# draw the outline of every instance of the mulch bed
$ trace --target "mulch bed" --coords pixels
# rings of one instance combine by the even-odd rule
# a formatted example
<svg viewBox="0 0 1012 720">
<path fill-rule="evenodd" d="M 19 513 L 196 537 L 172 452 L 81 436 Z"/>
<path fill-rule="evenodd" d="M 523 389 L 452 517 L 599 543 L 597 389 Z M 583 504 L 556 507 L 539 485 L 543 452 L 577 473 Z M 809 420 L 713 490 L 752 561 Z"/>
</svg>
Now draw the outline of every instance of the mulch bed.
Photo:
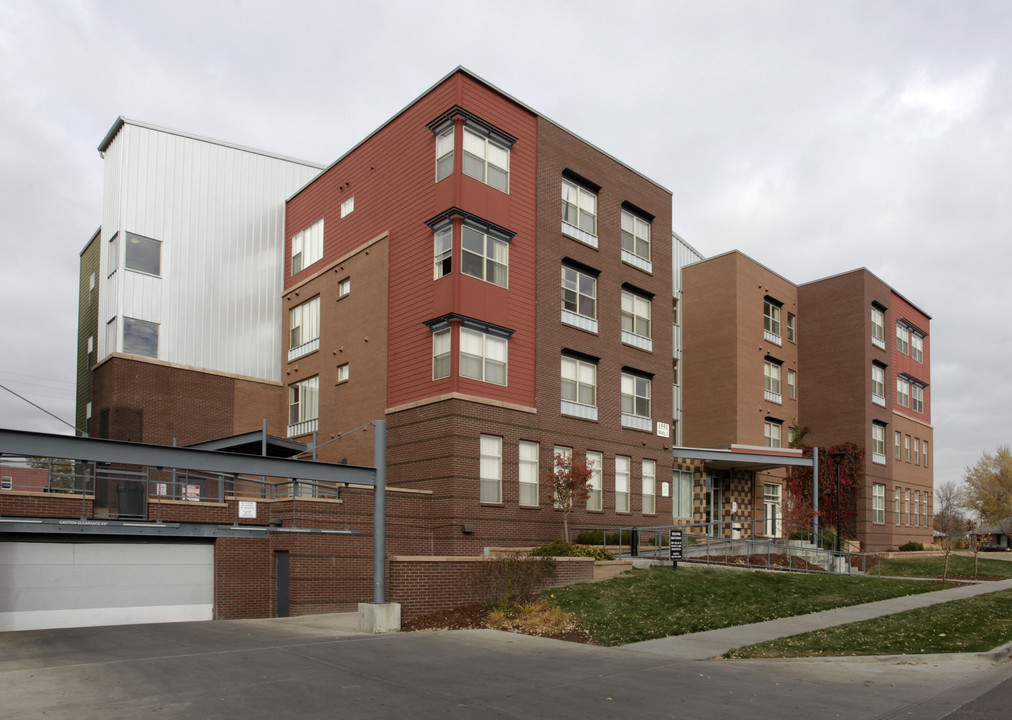
<svg viewBox="0 0 1012 720">
<path fill-rule="evenodd" d="M 402 623 L 401 632 L 473 629 L 481 629 L 489 627 L 486 622 L 487 611 L 481 605 L 469 605 L 417 617 Z M 590 634 L 583 630 L 574 628 L 565 630 L 539 632 L 536 636 L 581 643 L 593 644 L 593 639 Z M 515 629 L 509 629 L 513 632 L 523 632 Z"/>
</svg>

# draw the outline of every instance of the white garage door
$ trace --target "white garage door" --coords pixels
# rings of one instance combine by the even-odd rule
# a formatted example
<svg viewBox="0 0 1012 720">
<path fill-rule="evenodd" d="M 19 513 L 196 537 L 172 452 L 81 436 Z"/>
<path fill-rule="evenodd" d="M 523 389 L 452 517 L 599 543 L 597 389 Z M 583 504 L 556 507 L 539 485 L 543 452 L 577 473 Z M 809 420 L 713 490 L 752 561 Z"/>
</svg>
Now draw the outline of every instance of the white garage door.
<svg viewBox="0 0 1012 720">
<path fill-rule="evenodd" d="M 104 625 L 206 620 L 213 619 L 213 545 L 182 543 L 0 542 L 0 631 Z"/>
</svg>

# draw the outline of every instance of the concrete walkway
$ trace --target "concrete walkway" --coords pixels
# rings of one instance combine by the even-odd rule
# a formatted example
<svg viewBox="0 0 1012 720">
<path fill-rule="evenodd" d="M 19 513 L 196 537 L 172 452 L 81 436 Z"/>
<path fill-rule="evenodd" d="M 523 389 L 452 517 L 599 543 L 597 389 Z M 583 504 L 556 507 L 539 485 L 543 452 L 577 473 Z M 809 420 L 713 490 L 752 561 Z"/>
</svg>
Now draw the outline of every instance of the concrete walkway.
<svg viewBox="0 0 1012 720">
<path fill-rule="evenodd" d="M 733 649 L 812 631 L 875 618 L 983 594 L 1012 589 L 1012 579 L 1000 581 L 987 581 L 944 590 L 894 598 L 875 602 L 752 624 L 634 643 L 622 647 L 628 649 L 673 658 L 699 660 L 715 658 Z"/>
</svg>

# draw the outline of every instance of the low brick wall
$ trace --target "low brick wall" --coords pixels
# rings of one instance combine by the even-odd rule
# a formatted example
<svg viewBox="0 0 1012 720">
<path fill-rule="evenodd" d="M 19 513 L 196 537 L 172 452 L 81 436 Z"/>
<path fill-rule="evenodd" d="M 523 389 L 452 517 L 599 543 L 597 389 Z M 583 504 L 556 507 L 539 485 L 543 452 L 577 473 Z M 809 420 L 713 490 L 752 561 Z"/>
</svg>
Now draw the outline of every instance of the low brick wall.
<svg viewBox="0 0 1012 720">
<path fill-rule="evenodd" d="M 388 573 L 388 596 L 391 601 L 400 603 L 402 620 L 408 620 L 423 615 L 475 603 L 477 600 L 468 586 L 468 575 L 474 569 L 475 563 L 486 562 L 486 557 L 418 556 L 394 556 L 389 558 Z M 594 578 L 594 560 L 590 558 L 556 558 L 557 564 L 556 578 L 544 587 L 556 587 L 582 582 L 591 582 Z"/>
</svg>

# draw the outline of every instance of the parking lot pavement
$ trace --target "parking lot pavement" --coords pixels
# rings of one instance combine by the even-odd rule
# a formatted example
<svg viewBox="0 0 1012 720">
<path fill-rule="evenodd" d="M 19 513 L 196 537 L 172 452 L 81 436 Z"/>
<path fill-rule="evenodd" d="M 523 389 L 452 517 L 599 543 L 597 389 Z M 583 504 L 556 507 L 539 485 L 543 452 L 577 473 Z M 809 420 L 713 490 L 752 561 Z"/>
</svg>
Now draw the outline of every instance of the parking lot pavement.
<svg viewBox="0 0 1012 720">
<path fill-rule="evenodd" d="M 780 718 L 788 711 L 804 716 L 835 714 L 850 718 L 874 718 L 892 715 L 937 718 L 1012 678 L 1012 665 L 931 663 L 914 660 L 884 664 L 729 661 L 701 662 L 662 657 L 625 648 L 604 648 L 485 630 L 364 635 L 319 618 L 300 622 L 269 620 L 129 626 L 0 634 L 0 718 L 99 719 L 138 718 L 319 718 L 390 720 L 441 718 L 609 718 L 644 712 L 655 718 L 714 715 Z"/>
</svg>

